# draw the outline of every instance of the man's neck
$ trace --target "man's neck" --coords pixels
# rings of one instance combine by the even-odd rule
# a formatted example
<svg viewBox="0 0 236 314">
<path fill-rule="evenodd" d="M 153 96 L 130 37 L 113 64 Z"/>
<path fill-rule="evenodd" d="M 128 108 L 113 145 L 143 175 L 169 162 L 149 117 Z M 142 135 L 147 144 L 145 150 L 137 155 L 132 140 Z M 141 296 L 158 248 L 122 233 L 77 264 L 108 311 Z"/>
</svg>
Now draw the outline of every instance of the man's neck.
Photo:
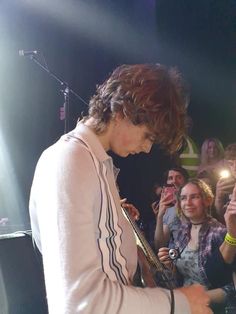
<svg viewBox="0 0 236 314">
<path fill-rule="evenodd" d="M 109 151 L 110 149 L 110 136 L 112 125 L 111 121 L 107 126 L 106 130 L 100 134 L 98 134 L 95 132 L 94 123 L 94 118 L 90 117 L 92 118 L 90 118 L 83 123 L 97 136 L 97 137 L 103 147 L 105 151 Z"/>
</svg>

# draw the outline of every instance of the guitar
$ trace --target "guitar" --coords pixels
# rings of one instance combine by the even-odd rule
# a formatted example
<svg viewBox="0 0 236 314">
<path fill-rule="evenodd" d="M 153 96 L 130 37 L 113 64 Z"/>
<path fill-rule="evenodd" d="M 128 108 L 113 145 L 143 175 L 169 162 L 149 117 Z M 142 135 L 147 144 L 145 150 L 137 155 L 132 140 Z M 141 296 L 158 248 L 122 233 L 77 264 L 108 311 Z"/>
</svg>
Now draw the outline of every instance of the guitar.
<svg viewBox="0 0 236 314">
<path fill-rule="evenodd" d="M 144 236 L 135 222 L 130 216 L 128 210 L 122 207 L 123 212 L 125 216 L 131 225 L 133 229 L 135 236 L 137 244 L 137 249 L 139 266 L 141 274 L 141 285 L 148 287 L 155 287 L 157 286 L 173 290 L 176 286 L 176 280 L 173 272 L 161 263 Z M 135 283 L 140 286 L 140 283 Z"/>
</svg>

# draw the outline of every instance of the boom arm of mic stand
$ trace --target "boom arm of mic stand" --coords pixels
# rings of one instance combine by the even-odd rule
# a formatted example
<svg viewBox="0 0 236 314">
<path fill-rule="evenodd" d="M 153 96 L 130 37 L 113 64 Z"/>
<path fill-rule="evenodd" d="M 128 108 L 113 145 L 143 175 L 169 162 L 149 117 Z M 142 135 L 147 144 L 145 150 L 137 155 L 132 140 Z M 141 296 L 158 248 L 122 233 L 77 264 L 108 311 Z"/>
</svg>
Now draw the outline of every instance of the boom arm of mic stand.
<svg viewBox="0 0 236 314">
<path fill-rule="evenodd" d="M 30 59 L 32 60 L 40 67 L 59 83 L 63 88 L 64 102 L 63 106 L 64 110 L 64 133 L 67 133 L 69 130 L 69 106 L 69 96 L 70 92 L 72 94 L 78 99 L 88 106 L 88 104 L 84 99 L 71 89 L 69 88 L 68 83 L 67 83 L 61 79 L 54 73 L 52 72 L 46 67 L 33 55 L 32 55 Z"/>
</svg>

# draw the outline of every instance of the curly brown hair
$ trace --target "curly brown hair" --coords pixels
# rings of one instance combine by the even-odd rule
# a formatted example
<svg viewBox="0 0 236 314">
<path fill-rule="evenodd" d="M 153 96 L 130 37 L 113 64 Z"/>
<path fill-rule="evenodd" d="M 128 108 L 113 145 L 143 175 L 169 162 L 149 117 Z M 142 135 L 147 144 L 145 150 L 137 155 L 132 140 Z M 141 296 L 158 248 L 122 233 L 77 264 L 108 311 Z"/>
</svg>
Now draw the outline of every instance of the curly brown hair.
<svg viewBox="0 0 236 314">
<path fill-rule="evenodd" d="M 100 134 L 104 132 L 110 120 L 114 117 L 116 113 L 120 113 L 125 116 L 135 125 L 146 125 L 155 138 L 155 142 L 171 153 L 175 152 L 179 148 L 182 143 L 182 139 L 185 133 L 187 116 L 186 112 L 187 98 L 185 94 L 184 85 L 181 76 L 176 69 L 172 68 L 168 69 L 164 66 L 159 64 L 139 64 L 135 65 L 123 65 L 116 68 L 109 78 L 102 84 L 98 86 L 95 94 L 91 99 L 89 105 L 89 117 L 93 117 L 95 122 L 93 126 L 96 133 Z"/>
</svg>

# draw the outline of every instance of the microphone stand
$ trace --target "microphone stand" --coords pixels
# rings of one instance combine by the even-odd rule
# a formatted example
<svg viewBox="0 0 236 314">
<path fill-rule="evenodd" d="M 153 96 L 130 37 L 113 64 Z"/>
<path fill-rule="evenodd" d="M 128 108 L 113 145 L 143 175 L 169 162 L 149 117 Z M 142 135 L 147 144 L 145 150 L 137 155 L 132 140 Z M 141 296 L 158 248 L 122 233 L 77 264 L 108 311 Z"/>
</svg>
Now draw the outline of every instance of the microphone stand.
<svg viewBox="0 0 236 314">
<path fill-rule="evenodd" d="M 64 134 L 68 132 L 69 130 L 69 107 L 70 103 L 69 102 L 70 94 L 72 94 L 78 99 L 88 106 L 87 102 L 80 96 L 69 87 L 68 83 L 64 81 L 60 78 L 54 73 L 50 71 L 48 67 L 43 65 L 35 56 L 36 55 L 30 55 L 30 59 L 33 61 L 53 78 L 58 82 L 59 82 L 62 88 L 60 91 L 63 93 L 64 97 L 64 102 L 63 107 L 60 108 L 60 119 L 65 121 L 64 122 Z"/>
</svg>

